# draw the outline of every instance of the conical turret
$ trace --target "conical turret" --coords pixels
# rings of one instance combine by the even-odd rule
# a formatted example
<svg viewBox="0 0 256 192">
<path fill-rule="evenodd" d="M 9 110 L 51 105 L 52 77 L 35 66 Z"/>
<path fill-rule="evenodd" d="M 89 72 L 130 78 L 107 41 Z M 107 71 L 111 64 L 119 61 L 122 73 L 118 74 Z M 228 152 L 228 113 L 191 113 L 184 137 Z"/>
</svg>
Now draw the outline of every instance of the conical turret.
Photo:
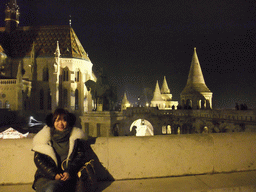
<svg viewBox="0 0 256 192">
<path fill-rule="evenodd" d="M 121 106 L 121 110 L 126 110 L 128 106 L 129 107 L 130 107 L 130 103 L 127 98 L 126 93 L 124 93 L 124 96 L 122 100 Z"/>
<path fill-rule="evenodd" d="M 161 92 L 163 94 L 169 94 L 170 92 L 170 90 L 167 84 L 166 78 L 164 75 L 163 85 L 162 83 Z"/>
<path fill-rule="evenodd" d="M 154 93 L 153 98 L 151 102 L 154 101 L 163 101 L 163 99 L 161 95 L 161 91 L 160 90 L 158 81 L 157 81 Z"/>
<path fill-rule="evenodd" d="M 212 97 L 212 93 L 206 85 L 205 82 L 201 68 L 197 54 L 196 49 L 197 48 L 194 48 L 194 52 L 192 58 L 192 60 L 188 77 L 186 86 L 185 87 L 181 93 L 181 98 L 183 105 L 188 105 L 193 108 L 195 109 L 197 108 L 201 108 L 202 106 L 207 107 L 206 104 L 208 101 L 208 108 L 211 108 Z M 203 105 L 200 103 L 203 102 Z"/>
<path fill-rule="evenodd" d="M 195 91 L 202 92 L 210 92 L 210 91 L 206 85 L 205 82 L 201 68 L 198 57 L 196 52 L 196 48 L 194 48 L 194 51 L 191 64 L 189 73 L 186 87 L 184 88 L 183 92 L 188 92 L 193 91 L 191 90 L 192 88 L 194 92 Z"/>
</svg>

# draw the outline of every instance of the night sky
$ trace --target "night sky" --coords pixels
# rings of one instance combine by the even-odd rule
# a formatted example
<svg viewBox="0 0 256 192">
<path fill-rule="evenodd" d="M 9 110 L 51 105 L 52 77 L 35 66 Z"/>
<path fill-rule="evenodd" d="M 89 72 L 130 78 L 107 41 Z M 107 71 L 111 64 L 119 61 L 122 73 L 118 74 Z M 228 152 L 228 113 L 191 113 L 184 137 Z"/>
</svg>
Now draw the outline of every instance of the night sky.
<svg viewBox="0 0 256 192">
<path fill-rule="evenodd" d="M 180 94 L 186 84 L 194 47 L 196 48 L 206 84 L 213 93 L 213 108 L 234 108 L 235 103 L 245 103 L 250 108 L 256 108 L 256 5 L 255 1 L 237 0 L 194 0 L 190 1 L 184 0 L 169 1 L 119 0 L 100 1 L 92 0 L 17 0 L 20 10 L 20 26 L 41 25 L 69 25 L 69 14 L 72 19 L 72 26 L 94 65 L 94 72 L 102 68 L 107 75 L 110 83 L 117 88 L 120 100 L 125 91 L 130 102 L 135 103 L 138 96 L 145 100 L 145 93 L 153 92 L 157 79 L 161 85 L 165 75 L 174 100 L 179 100 Z M 0 26 L 4 26 L 4 9 L 6 0 L 1 0 L 0 7 Z"/>
</svg>

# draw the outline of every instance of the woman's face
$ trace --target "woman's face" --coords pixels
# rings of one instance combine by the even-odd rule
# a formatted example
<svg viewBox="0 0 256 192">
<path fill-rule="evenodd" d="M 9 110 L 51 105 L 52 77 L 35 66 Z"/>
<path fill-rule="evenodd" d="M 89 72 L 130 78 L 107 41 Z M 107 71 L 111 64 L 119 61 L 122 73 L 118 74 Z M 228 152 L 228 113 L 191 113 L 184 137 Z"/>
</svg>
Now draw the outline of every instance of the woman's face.
<svg viewBox="0 0 256 192">
<path fill-rule="evenodd" d="M 58 131 L 62 131 L 66 129 L 67 127 L 67 122 L 63 117 L 63 116 L 58 115 L 54 123 L 55 130 L 56 128 Z"/>
</svg>

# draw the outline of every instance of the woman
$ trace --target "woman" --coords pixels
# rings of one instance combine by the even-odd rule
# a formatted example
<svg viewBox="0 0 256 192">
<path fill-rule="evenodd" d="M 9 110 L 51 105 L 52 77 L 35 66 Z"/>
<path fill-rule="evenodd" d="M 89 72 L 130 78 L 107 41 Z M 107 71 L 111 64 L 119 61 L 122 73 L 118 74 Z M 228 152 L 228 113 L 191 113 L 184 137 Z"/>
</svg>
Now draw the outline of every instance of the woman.
<svg viewBox="0 0 256 192">
<path fill-rule="evenodd" d="M 35 180 L 33 184 L 33 188 L 38 192 L 43 192 L 74 191 L 76 180 L 76 175 L 79 170 L 88 159 L 86 156 L 86 148 L 84 144 L 85 140 L 85 135 L 83 131 L 79 128 L 73 127 L 75 123 L 75 117 L 67 111 L 61 108 L 55 110 L 54 114 L 48 115 L 46 119 L 46 126 L 40 131 L 34 137 L 33 141 L 34 161 L 37 167 L 37 170 L 35 174 Z"/>
</svg>

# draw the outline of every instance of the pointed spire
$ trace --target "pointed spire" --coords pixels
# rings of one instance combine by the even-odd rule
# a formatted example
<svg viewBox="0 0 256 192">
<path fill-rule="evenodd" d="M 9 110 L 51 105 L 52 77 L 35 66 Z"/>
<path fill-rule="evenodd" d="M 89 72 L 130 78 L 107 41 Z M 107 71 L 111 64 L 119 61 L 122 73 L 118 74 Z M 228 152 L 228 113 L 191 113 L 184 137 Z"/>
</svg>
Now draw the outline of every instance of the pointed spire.
<svg viewBox="0 0 256 192">
<path fill-rule="evenodd" d="M 60 57 L 61 53 L 60 55 L 59 41 L 57 41 L 57 45 L 56 50 L 54 54 L 55 54 L 55 57 Z"/>
<path fill-rule="evenodd" d="M 130 103 L 127 98 L 126 93 L 124 93 L 124 96 L 122 100 L 121 106 L 121 110 L 126 110 L 128 106 L 129 107 L 130 107 Z"/>
<path fill-rule="evenodd" d="M 128 104 L 126 103 L 130 104 L 127 98 L 126 92 L 125 94 L 124 92 L 124 96 L 122 100 L 122 104 Z"/>
<path fill-rule="evenodd" d="M 196 51 L 196 48 L 194 48 L 194 52 L 192 58 L 192 60 L 188 77 L 186 86 L 185 87 L 181 93 L 180 96 L 182 103 L 183 106 L 189 106 L 193 108 L 194 109 L 200 108 L 200 104 L 203 101 L 207 102 L 208 108 L 211 108 L 212 104 L 212 93 L 206 85 L 204 79 L 203 75 L 199 61 Z"/>
<path fill-rule="evenodd" d="M 154 93 L 153 98 L 151 101 L 151 102 L 154 101 L 163 101 L 163 98 L 162 98 L 160 90 L 158 81 L 157 81 Z"/>
<path fill-rule="evenodd" d="M 194 52 L 192 58 L 192 60 L 188 77 L 186 86 L 182 92 L 181 94 L 183 94 L 186 92 L 191 92 L 192 90 L 200 92 L 210 92 L 209 88 L 206 86 L 205 82 L 201 68 L 198 57 L 196 52 L 196 48 L 194 48 Z"/>
<path fill-rule="evenodd" d="M 161 92 L 163 94 L 169 94 L 170 93 L 170 89 L 169 88 L 166 80 L 166 76 L 164 76 L 163 85 L 162 83 Z"/>
<path fill-rule="evenodd" d="M 191 84 L 198 83 L 205 84 L 204 78 L 202 72 L 198 57 L 197 55 L 196 48 L 194 48 L 194 52 L 192 58 L 192 60 L 189 73 L 188 77 L 187 84 Z"/>
</svg>

